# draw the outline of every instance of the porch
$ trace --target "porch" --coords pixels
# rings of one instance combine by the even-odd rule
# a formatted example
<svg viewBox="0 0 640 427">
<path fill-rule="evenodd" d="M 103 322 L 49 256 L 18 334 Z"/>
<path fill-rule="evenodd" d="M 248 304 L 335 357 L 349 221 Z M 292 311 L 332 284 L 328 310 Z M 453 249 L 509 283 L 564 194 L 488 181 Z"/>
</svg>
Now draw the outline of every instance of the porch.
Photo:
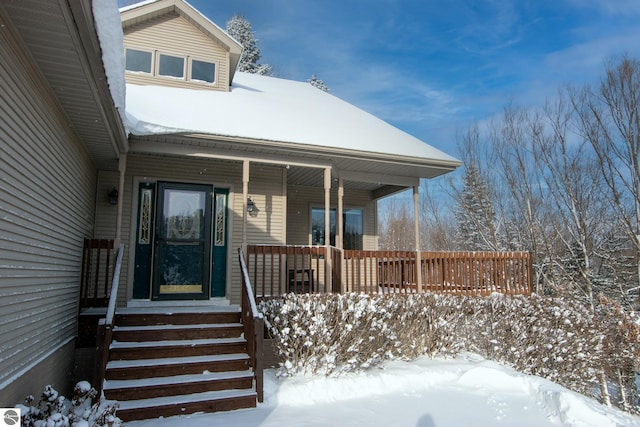
<svg viewBox="0 0 640 427">
<path fill-rule="evenodd" d="M 256 299 L 291 293 L 317 294 L 330 292 L 345 293 L 354 292 L 372 294 L 404 294 L 430 292 L 466 295 L 487 295 L 494 293 L 513 295 L 529 295 L 532 291 L 531 253 L 526 252 L 462 252 L 345 250 L 330 246 L 247 245 L 245 252 L 247 269 Z M 106 307 L 109 301 L 115 261 L 113 240 L 88 240 L 85 245 L 80 302 L 80 309 Z"/>
</svg>

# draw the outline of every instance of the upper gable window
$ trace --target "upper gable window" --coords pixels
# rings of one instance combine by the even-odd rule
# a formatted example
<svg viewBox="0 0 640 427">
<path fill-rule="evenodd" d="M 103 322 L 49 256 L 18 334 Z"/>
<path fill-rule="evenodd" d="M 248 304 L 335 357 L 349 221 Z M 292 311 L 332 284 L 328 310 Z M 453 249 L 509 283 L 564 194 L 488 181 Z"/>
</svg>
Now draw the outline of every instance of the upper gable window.
<svg viewBox="0 0 640 427">
<path fill-rule="evenodd" d="M 159 57 L 158 75 L 163 76 L 174 77 L 183 79 L 185 75 L 184 70 L 184 58 L 164 54 L 160 54 Z"/>
<path fill-rule="evenodd" d="M 152 53 L 150 52 L 127 48 L 125 56 L 125 64 L 126 70 L 131 71 L 138 72 L 151 73 L 152 59 Z"/>
<path fill-rule="evenodd" d="M 200 81 L 210 83 L 215 83 L 215 65 L 214 63 L 197 60 L 191 60 L 191 74 L 190 79 L 196 81 Z"/>
<path fill-rule="evenodd" d="M 147 51 L 134 48 L 125 48 L 125 68 L 127 72 L 146 73 L 153 77 L 167 77 L 181 80 L 187 82 L 192 82 L 198 85 L 215 85 L 217 80 L 216 76 L 218 64 L 212 61 L 208 61 L 200 59 L 194 59 L 187 55 L 181 56 L 173 55 L 156 51 Z"/>
</svg>

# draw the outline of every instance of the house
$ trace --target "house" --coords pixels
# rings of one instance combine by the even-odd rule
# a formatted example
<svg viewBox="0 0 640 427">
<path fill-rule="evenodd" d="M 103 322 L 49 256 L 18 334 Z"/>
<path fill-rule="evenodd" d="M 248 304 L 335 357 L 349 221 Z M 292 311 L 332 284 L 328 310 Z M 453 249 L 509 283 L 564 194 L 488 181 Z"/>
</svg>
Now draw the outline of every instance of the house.
<svg viewBox="0 0 640 427">
<path fill-rule="evenodd" d="M 112 240 L 123 245 L 117 306 L 124 308 L 236 306 L 241 303 L 243 278 L 237 258 L 238 249 L 256 250 L 254 245 L 295 248 L 282 271 L 282 280 L 308 291 L 335 289 L 331 274 L 341 268 L 330 264 L 332 246 L 338 250 L 371 251 L 377 250 L 377 200 L 412 187 L 416 195 L 420 179 L 435 177 L 456 169 L 459 161 L 377 118 L 306 83 L 242 73 L 236 70 L 242 51 L 240 44 L 183 0 L 146 1 L 120 10 L 120 22 L 114 22 L 115 6 L 89 1 L 1 0 L 0 4 L 0 112 L 1 216 L 0 335 L 0 406 L 10 406 L 49 383 L 67 390 L 73 362 L 83 261 L 83 242 L 88 238 Z"/>
</svg>

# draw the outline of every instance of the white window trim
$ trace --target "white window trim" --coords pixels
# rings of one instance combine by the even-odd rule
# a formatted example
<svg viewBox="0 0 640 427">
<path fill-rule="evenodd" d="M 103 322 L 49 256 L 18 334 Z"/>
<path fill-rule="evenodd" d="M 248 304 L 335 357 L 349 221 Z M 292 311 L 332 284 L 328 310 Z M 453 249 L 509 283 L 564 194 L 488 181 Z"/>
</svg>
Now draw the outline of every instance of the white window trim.
<svg viewBox="0 0 640 427">
<path fill-rule="evenodd" d="M 125 46 L 125 73 L 137 74 L 141 75 L 154 76 L 155 66 L 155 57 L 156 51 L 152 50 L 147 50 L 147 49 L 129 46 Z M 126 50 L 140 51 L 139 52 L 151 53 L 151 57 L 150 72 L 130 70 L 126 69 Z"/>
<path fill-rule="evenodd" d="M 201 84 L 211 86 L 216 85 L 218 81 L 218 71 L 219 67 L 217 61 L 208 60 L 196 57 L 188 57 L 188 67 L 187 73 L 188 77 L 188 81 L 198 84 Z M 213 82 L 209 82 L 201 80 L 197 80 L 192 79 L 191 73 L 192 69 L 192 63 L 194 60 L 197 61 L 213 64 L 214 68 L 214 78 Z"/>
<path fill-rule="evenodd" d="M 126 50 L 132 50 L 149 53 L 151 54 L 151 72 L 127 70 L 125 65 L 125 72 L 130 74 L 147 76 L 170 80 L 190 82 L 197 85 L 210 86 L 217 86 L 219 79 L 219 72 L 220 66 L 219 61 L 186 55 L 173 53 L 159 50 L 152 50 L 134 46 L 124 46 L 126 59 Z M 161 55 L 174 57 L 183 59 L 183 77 L 178 77 L 159 74 L 160 62 Z M 192 64 L 193 60 L 213 64 L 214 68 L 214 78 L 213 82 L 204 81 L 191 78 Z"/>
<path fill-rule="evenodd" d="M 155 68 L 153 75 L 159 78 L 172 80 L 187 81 L 187 70 L 188 56 L 170 53 L 166 52 L 156 51 L 156 55 Z M 160 59 L 162 56 L 180 58 L 183 60 L 183 73 L 182 77 L 178 77 L 174 76 L 160 74 Z"/>
</svg>

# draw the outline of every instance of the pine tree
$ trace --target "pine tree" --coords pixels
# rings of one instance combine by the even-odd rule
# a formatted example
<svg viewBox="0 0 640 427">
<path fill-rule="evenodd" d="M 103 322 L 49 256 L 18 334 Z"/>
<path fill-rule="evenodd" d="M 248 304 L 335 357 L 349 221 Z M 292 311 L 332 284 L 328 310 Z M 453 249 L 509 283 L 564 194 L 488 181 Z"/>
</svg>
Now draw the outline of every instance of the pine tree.
<svg viewBox="0 0 640 427">
<path fill-rule="evenodd" d="M 313 74 L 311 78 L 306 82 L 310 83 L 313 86 L 325 92 L 329 92 L 330 90 L 328 86 L 322 80 L 317 77 L 317 75 Z"/>
<path fill-rule="evenodd" d="M 476 165 L 472 162 L 466 168 L 464 180 L 464 186 L 457 194 L 457 204 L 455 212 L 457 223 L 457 240 L 462 249 L 475 251 L 480 250 L 497 250 L 501 249 L 498 242 L 496 225 L 497 219 L 486 182 Z"/>
<path fill-rule="evenodd" d="M 255 34 L 252 30 L 251 24 L 242 16 L 235 15 L 226 23 L 226 32 L 230 35 L 243 46 L 243 53 L 237 70 L 255 74 L 264 75 L 270 75 L 272 71 L 272 67 L 267 64 L 260 64 L 261 52 L 257 45 L 258 39 L 255 38 Z"/>
</svg>

